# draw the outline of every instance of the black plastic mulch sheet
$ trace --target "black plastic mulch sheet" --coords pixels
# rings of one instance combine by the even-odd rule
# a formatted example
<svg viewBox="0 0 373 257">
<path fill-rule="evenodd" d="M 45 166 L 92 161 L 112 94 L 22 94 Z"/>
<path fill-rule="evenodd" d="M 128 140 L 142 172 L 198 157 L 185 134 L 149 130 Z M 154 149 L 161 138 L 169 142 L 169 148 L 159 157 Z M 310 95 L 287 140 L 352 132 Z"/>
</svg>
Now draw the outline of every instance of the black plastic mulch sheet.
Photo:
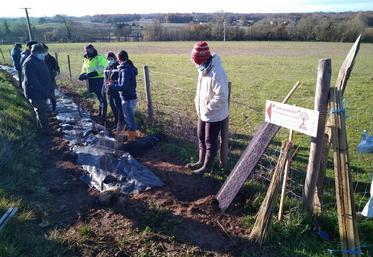
<svg viewBox="0 0 373 257">
<path fill-rule="evenodd" d="M 77 154 L 77 163 L 81 165 L 86 173 L 81 177 L 82 181 L 95 188 L 101 192 L 109 189 L 120 188 L 120 193 L 129 194 L 135 192 L 148 190 L 154 187 L 162 187 L 164 184 L 152 171 L 141 164 L 128 153 L 124 153 L 119 159 L 113 155 L 115 142 L 114 138 L 110 137 L 108 132 L 105 127 L 95 123 L 85 111 L 80 108 L 67 96 L 56 90 L 57 104 L 57 118 L 60 122 L 63 134 L 63 138 L 69 142 L 69 146 L 72 151 Z M 14 78 L 18 79 L 18 74 L 12 67 L 0 65 L 0 69 L 4 70 L 12 74 Z"/>
</svg>

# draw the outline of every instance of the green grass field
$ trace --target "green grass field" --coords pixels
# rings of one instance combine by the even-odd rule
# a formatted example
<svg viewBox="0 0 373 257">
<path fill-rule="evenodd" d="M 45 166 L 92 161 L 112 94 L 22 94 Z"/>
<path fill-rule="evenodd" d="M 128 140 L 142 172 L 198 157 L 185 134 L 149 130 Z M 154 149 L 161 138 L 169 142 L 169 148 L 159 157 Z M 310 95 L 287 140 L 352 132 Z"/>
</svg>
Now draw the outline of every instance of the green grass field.
<svg viewBox="0 0 373 257">
<path fill-rule="evenodd" d="M 332 86 L 334 83 L 339 69 L 352 43 L 295 42 L 210 42 L 210 49 L 221 56 L 230 81 L 232 82 L 232 99 L 230 119 L 230 158 L 229 169 L 218 172 L 215 176 L 221 179 L 225 178 L 247 144 L 250 136 L 254 133 L 256 128 L 264 119 L 265 100 L 281 101 L 298 79 L 303 83 L 288 103 L 307 108 L 313 108 L 315 86 L 318 60 L 322 58 L 332 58 Z M 185 149 L 179 140 L 191 139 L 195 133 L 193 129 L 196 118 L 193 102 L 197 72 L 190 59 L 190 53 L 194 42 L 143 42 L 139 43 L 95 43 L 99 53 L 114 52 L 124 49 L 128 51 L 130 57 L 139 69 L 138 88 L 140 98 L 139 111 L 145 115 L 146 107 L 144 93 L 142 66 L 149 65 L 153 99 L 155 107 L 157 122 L 171 134 L 173 134 L 177 143 L 164 146 L 166 151 L 179 151 L 181 161 L 188 161 L 194 154 L 190 145 Z M 373 92 L 373 44 L 362 44 L 345 93 L 346 107 L 348 112 L 347 127 L 356 206 L 360 212 L 369 197 L 369 189 L 373 159 L 371 155 L 360 155 L 355 150 L 364 129 L 373 133 Z M 299 212 L 300 200 L 292 199 L 287 202 L 287 209 L 295 209 L 284 223 L 276 223 L 274 227 L 273 244 L 274 249 L 279 249 L 289 256 L 288 248 L 302 256 L 328 256 L 324 248 L 338 248 L 338 235 L 330 246 L 316 242 L 309 241 L 309 236 L 303 241 L 300 233 L 302 218 Z M 62 72 L 58 81 L 70 90 L 82 94 L 89 102 L 95 99 L 85 93 L 85 85 L 77 80 L 81 68 L 84 44 L 49 44 L 50 53 L 57 52 Z M 332 164 L 327 171 L 327 176 L 323 219 L 332 233 L 336 233 L 338 229 L 335 202 L 334 179 Z M 294 191 L 300 195 L 307 164 L 310 138 L 296 133 L 294 142 L 301 147 L 293 166 L 299 172 L 293 174 L 298 183 L 294 183 Z M 362 245 L 370 245 L 363 251 L 369 256 L 373 251 L 373 241 L 370 236 L 373 226 L 373 221 L 365 219 L 358 220 Z M 247 227 L 252 225 L 256 211 L 265 192 L 266 187 L 259 184 L 260 191 L 250 199 L 255 201 L 248 204 Z M 289 132 L 282 128 L 272 147 L 278 149 L 278 144 Z M 73 81 L 68 80 L 67 55 L 70 55 Z M 1 46 L 7 62 L 9 62 L 8 50 L 11 46 Z M 247 187 L 253 186 L 252 182 L 247 182 Z M 290 242 L 281 244 L 284 239 Z M 299 242 L 299 247 L 295 246 Z"/>
</svg>

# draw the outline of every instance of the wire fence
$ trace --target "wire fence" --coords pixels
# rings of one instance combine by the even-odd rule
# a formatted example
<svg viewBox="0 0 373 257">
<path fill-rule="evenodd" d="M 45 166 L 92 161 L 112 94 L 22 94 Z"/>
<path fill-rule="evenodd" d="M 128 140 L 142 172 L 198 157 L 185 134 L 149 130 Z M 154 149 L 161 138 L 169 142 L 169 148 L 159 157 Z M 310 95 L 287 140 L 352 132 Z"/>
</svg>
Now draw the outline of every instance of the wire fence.
<svg viewBox="0 0 373 257">
<path fill-rule="evenodd" d="M 150 83 L 156 124 L 161 126 L 164 132 L 175 137 L 182 138 L 192 142 L 196 142 L 196 122 L 197 118 L 194 108 L 194 100 L 197 77 L 187 76 L 171 71 L 166 72 L 157 67 L 150 67 Z M 355 149 L 360 139 L 355 135 L 361 135 L 364 129 L 373 130 L 372 108 L 356 108 L 356 104 L 361 101 L 361 95 L 351 95 L 346 94 L 348 115 L 351 116 L 346 121 L 347 133 L 351 132 L 354 136 L 351 140 L 350 149 L 352 173 L 354 181 L 354 193 L 357 199 L 358 209 L 362 208 L 369 196 L 369 181 L 363 183 L 360 179 L 361 173 L 367 169 L 367 162 L 373 167 L 373 158 L 369 155 L 358 154 Z M 264 103 L 255 98 L 246 99 L 235 89 L 246 85 L 237 85 L 233 83 L 230 105 L 231 110 L 230 145 L 231 157 L 237 159 L 249 141 L 251 136 L 262 121 L 264 116 Z M 309 137 L 297 133 L 294 143 L 302 148 L 294 158 L 300 160 L 290 169 L 288 193 L 291 197 L 300 198 L 303 185 L 300 178 L 305 176 L 309 143 Z M 268 183 L 275 167 L 280 153 L 280 142 L 287 137 L 287 130 L 282 129 L 259 162 L 251 178 L 256 181 Z M 59 82 L 68 84 L 72 87 L 85 87 L 84 83 L 77 81 L 76 77 L 77 71 L 69 67 L 66 56 L 59 55 L 59 61 L 62 67 Z M 288 103 L 308 108 L 313 108 L 314 100 L 314 92 L 308 88 L 300 87 Z M 144 77 L 140 74 L 138 81 L 138 106 L 139 112 L 145 115 L 147 108 L 146 97 L 144 87 Z M 269 92 L 266 99 L 281 99 L 285 96 L 274 92 Z M 334 189 L 334 180 L 325 180 L 325 187 Z M 10 64 L 10 57 L 4 50 L 4 57 L 3 61 Z M 75 56 L 70 62 L 77 62 Z"/>
</svg>

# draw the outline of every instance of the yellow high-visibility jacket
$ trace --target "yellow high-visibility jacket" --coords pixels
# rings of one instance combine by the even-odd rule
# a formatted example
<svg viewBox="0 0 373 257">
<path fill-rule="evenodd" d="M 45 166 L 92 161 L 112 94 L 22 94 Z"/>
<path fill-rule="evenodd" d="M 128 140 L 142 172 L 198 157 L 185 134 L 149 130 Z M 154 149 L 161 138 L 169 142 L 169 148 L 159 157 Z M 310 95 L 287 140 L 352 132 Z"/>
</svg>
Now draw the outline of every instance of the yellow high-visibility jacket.
<svg viewBox="0 0 373 257">
<path fill-rule="evenodd" d="M 105 68 L 108 64 L 107 60 L 104 56 L 100 55 L 98 55 L 91 59 L 91 60 L 87 58 L 84 58 L 81 74 L 85 73 L 88 74 L 95 71 L 98 73 L 98 76 L 92 77 L 90 77 L 90 79 L 97 78 L 104 78 L 104 70 Z"/>
</svg>

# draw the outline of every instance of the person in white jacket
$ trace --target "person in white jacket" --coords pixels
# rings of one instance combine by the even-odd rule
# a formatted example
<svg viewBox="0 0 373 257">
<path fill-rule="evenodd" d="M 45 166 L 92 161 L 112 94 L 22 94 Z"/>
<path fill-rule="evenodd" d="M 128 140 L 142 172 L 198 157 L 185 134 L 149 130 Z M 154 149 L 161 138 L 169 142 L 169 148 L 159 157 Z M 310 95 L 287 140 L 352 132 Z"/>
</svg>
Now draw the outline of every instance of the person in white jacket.
<svg viewBox="0 0 373 257">
<path fill-rule="evenodd" d="M 197 131 L 198 137 L 199 158 L 197 162 L 187 164 L 187 167 L 191 169 L 194 174 L 201 173 L 211 169 L 218 149 L 218 136 L 221 130 L 222 125 L 229 115 L 228 96 L 228 80 L 224 69 L 221 64 L 221 58 L 216 54 L 211 54 L 207 42 L 197 42 L 194 46 L 192 53 L 192 59 L 198 69 L 199 74 L 198 78 L 195 101 L 195 105 L 198 117 Z"/>
</svg>

